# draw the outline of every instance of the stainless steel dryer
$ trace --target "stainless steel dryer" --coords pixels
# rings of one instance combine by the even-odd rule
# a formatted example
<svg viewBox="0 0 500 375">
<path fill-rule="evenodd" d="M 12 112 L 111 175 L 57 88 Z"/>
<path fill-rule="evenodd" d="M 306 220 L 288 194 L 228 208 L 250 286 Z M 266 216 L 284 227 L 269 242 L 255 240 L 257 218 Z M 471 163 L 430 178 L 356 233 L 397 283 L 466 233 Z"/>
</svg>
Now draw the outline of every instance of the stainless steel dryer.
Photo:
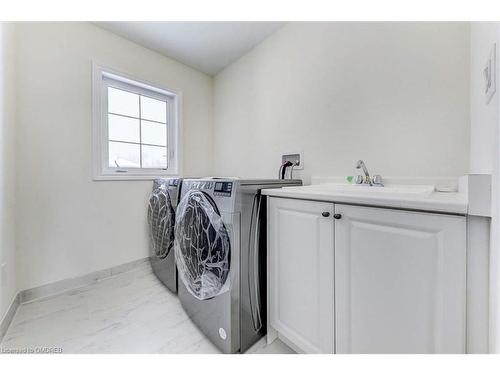
<svg viewBox="0 0 500 375">
<path fill-rule="evenodd" d="M 190 317 L 214 344 L 226 353 L 244 352 L 266 333 L 266 199 L 261 194 L 261 189 L 303 184 L 300 180 L 242 180 L 234 178 L 215 179 L 184 180 L 180 202 L 177 209 L 174 246 L 179 279 L 178 295 L 183 307 Z"/>
<path fill-rule="evenodd" d="M 177 272 L 175 262 L 175 257 L 173 248 L 174 240 L 175 213 L 180 195 L 182 183 L 182 179 L 175 178 L 169 179 L 154 179 L 152 192 L 150 196 L 148 208 L 148 221 L 150 240 L 150 259 L 153 271 L 156 275 L 172 292 L 177 293 Z"/>
</svg>

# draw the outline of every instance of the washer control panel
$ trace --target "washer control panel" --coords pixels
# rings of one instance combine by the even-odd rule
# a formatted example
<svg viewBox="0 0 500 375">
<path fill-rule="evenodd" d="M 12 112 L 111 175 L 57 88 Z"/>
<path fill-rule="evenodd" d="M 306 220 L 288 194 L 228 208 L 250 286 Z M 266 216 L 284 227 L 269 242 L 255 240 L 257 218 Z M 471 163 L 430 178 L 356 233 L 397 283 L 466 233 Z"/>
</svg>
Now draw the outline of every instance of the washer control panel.
<svg viewBox="0 0 500 375">
<path fill-rule="evenodd" d="M 170 179 L 169 182 L 169 186 L 178 186 L 179 180 L 180 179 Z"/>
<path fill-rule="evenodd" d="M 230 197 L 232 192 L 233 184 L 232 182 L 215 182 L 214 195 L 217 196 L 223 196 Z"/>
</svg>

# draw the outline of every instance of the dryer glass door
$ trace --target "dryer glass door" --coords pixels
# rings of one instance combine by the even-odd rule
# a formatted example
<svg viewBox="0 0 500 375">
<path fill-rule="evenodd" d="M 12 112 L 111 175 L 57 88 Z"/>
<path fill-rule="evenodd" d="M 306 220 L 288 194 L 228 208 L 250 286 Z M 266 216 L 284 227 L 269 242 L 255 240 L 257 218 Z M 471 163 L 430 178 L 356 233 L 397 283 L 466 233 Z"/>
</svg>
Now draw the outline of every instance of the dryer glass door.
<svg viewBox="0 0 500 375">
<path fill-rule="evenodd" d="M 150 239 L 151 255 L 163 259 L 167 256 L 173 247 L 174 241 L 175 209 L 174 210 L 168 188 L 167 183 L 155 181 L 154 187 L 150 196 L 148 210 L 148 220 Z"/>
<path fill-rule="evenodd" d="M 230 267 L 230 244 L 229 235 L 213 199 L 204 192 L 193 190 L 187 193 L 177 207 L 175 238 L 175 254 L 179 277 L 192 295 L 199 300 L 210 299 L 227 290 L 227 286 Z"/>
</svg>

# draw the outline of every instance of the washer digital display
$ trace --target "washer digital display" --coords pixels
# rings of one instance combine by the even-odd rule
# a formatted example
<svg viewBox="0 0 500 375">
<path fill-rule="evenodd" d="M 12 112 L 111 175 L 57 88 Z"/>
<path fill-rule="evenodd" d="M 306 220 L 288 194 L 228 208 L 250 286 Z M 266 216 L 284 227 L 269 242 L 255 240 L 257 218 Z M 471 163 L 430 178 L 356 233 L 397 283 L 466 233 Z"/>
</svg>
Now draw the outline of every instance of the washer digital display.
<svg viewBox="0 0 500 375">
<path fill-rule="evenodd" d="M 215 195 L 231 196 L 232 189 L 233 183 L 231 182 L 216 182 L 215 185 L 214 192 L 217 194 Z"/>
</svg>

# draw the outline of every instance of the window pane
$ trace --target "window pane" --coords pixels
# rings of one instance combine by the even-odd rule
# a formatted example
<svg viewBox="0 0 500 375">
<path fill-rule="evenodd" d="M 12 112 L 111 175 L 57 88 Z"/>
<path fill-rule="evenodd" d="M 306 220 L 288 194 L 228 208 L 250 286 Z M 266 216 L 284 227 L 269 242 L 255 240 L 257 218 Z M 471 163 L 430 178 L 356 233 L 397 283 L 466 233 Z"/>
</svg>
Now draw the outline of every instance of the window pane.
<svg viewBox="0 0 500 375">
<path fill-rule="evenodd" d="M 166 125 L 148 121 L 141 120 L 141 125 L 142 127 L 141 132 L 142 143 L 157 145 L 162 146 L 167 146 L 167 134 Z"/>
<path fill-rule="evenodd" d="M 127 117 L 117 115 L 109 114 L 108 117 L 108 132 L 109 140 L 113 140 L 139 143 L 140 141 L 139 120 Z"/>
<path fill-rule="evenodd" d="M 143 168 L 167 168 L 167 148 L 165 147 L 148 146 L 142 145 L 142 164 Z"/>
<path fill-rule="evenodd" d="M 141 118 L 153 121 L 161 122 L 166 124 L 166 102 L 158 100 L 143 96 L 141 96 Z"/>
<path fill-rule="evenodd" d="M 114 142 L 110 141 L 109 144 L 109 167 L 114 168 L 118 167 L 125 168 L 140 168 L 140 146 L 135 144 Z"/>
<path fill-rule="evenodd" d="M 111 87 L 108 87 L 108 112 L 115 113 L 128 116 L 139 117 L 139 95 L 131 93 L 127 91 L 122 90 Z"/>
</svg>

